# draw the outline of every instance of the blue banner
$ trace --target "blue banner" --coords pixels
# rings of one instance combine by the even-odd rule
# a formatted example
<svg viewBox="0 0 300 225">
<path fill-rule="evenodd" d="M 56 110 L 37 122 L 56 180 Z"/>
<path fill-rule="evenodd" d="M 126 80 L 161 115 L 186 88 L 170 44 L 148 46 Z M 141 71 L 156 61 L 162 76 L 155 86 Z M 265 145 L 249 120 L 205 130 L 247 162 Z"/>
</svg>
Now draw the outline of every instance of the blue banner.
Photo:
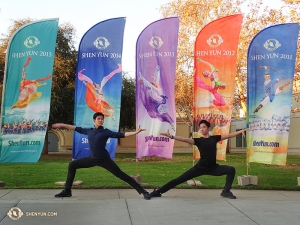
<svg viewBox="0 0 300 225">
<path fill-rule="evenodd" d="M 58 25 L 58 19 L 50 19 L 30 23 L 23 26 L 15 32 L 10 41 L 6 54 L 6 64 L 3 88 L 1 128 L 2 128 L 1 137 L 0 163 L 17 162 L 38 162 L 44 145 L 45 135 L 47 131 L 50 107 L 52 76 Z"/>
<path fill-rule="evenodd" d="M 291 23 L 286 24 L 282 24 L 269 27 L 263 30 L 254 37 L 248 49 L 248 65 L 247 70 L 248 74 L 247 91 L 247 123 L 249 130 L 247 141 L 247 156 L 250 162 L 255 162 L 267 164 L 285 165 L 287 152 L 292 98 L 292 90 L 299 29 L 299 24 Z"/>
<path fill-rule="evenodd" d="M 83 127 L 94 127 L 93 114 L 96 112 L 102 112 L 105 116 L 104 127 L 114 131 L 119 131 L 119 126 L 121 99 L 122 81 L 122 67 L 121 62 L 122 58 L 123 38 L 126 18 L 114 18 L 98 23 L 88 30 L 82 38 L 79 46 L 78 55 L 78 61 L 76 73 L 75 103 L 74 122 L 76 126 Z M 84 135 L 74 132 L 73 145 L 73 158 L 76 159 L 90 155 L 88 141 L 86 135 Z M 114 159 L 118 139 L 109 139 L 107 143 L 106 148 L 110 154 L 111 158 Z"/>
</svg>

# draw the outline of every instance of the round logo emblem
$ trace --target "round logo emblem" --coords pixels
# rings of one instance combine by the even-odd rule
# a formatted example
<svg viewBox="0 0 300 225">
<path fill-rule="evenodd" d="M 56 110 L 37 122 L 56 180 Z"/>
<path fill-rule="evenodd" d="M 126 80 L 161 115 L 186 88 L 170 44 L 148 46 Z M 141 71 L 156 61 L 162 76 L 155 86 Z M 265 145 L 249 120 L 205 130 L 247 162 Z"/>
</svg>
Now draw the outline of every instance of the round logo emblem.
<svg viewBox="0 0 300 225">
<path fill-rule="evenodd" d="M 163 44 L 163 42 L 161 38 L 157 36 L 153 36 L 150 41 L 149 43 L 151 47 L 156 48 L 154 49 L 159 49 Z"/>
<path fill-rule="evenodd" d="M 207 41 L 207 42 L 209 46 L 214 48 L 217 47 L 223 43 L 224 41 L 220 35 L 216 34 L 215 34 L 211 36 L 210 36 Z"/>
<path fill-rule="evenodd" d="M 104 37 L 99 37 L 94 41 L 94 45 L 97 46 L 95 47 L 101 50 L 106 49 L 110 44 L 108 40 Z"/>
<path fill-rule="evenodd" d="M 24 45 L 28 48 L 33 48 L 39 44 L 40 44 L 40 42 L 37 37 L 33 36 L 29 36 L 29 38 L 28 36 L 24 42 Z"/>
<path fill-rule="evenodd" d="M 281 46 L 281 44 L 277 41 L 279 40 L 273 39 L 268 39 L 264 44 L 263 46 L 268 50 L 271 51 L 275 50 Z"/>
</svg>

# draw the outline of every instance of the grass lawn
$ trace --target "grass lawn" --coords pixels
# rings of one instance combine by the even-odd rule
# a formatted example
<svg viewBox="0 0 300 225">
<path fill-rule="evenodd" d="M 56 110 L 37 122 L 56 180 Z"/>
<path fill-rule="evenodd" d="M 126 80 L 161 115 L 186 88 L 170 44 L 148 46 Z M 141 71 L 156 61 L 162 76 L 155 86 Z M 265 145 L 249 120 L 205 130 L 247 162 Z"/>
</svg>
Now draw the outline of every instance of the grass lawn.
<svg viewBox="0 0 300 225">
<path fill-rule="evenodd" d="M 67 173 L 68 164 L 71 160 L 71 155 L 56 155 L 50 154 L 41 157 L 38 163 L 22 163 L 0 164 L 0 180 L 6 183 L 5 189 L 14 188 L 37 189 L 39 188 L 52 189 L 56 188 L 63 189 L 54 183 L 58 181 L 65 181 Z M 297 177 L 300 177 L 300 156 L 290 155 L 287 158 L 287 166 L 268 165 L 255 163 L 250 163 L 249 174 L 258 176 L 258 186 L 239 186 L 237 180 L 237 176 L 246 175 L 246 159 L 245 154 L 228 154 L 226 162 L 222 161 L 218 161 L 219 164 L 227 164 L 236 167 L 236 174 L 232 189 L 247 189 L 300 190 L 300 186 L 297 186 Z M 192 166 L 192 154 L 174 154 L 172 160 L 170 160 L 154 157 L 146 157 L 136 164 L 135 159 L 135 154 L 117 154 L 115 161 L 124 172 L 131 175 L 140 174 L 145 188 L 155 188 L 161 186 L 170 180 L 180 175 Z M 82 169 L 77 170 L 75 180 L 82 180 L 83 184 L 74 188 L 84 189 L 95 188 L 132 188 L 120 180 L 115 177 L 104 169 L 100 167 L 92 167 L 94 168 Z M 200 181 L 206 186 L 196 187 L 189 187 L 185 182 L 175 188 L 200 188 L 221 189 L 225 183 L 225 176 L 218 177 L 208 176 L 202 176 L 195 179 Z"/>
</svg>

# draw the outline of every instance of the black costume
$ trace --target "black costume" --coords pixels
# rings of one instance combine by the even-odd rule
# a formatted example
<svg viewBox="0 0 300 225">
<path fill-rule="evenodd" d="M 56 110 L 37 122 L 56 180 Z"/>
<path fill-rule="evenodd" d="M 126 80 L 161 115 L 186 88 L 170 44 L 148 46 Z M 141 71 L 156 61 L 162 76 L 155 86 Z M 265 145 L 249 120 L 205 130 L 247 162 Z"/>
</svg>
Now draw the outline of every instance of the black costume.
<svg viewBox="0 0 300 225">
<path fill-rule="evenodd" d="M 164 193 L 176 186 L 186 181 L 199 176 L 203 175 L 207 175 L 218 176 L 227 175 L 226 179 L 226 183 L 224 189 L 225 192 L 229 192 L 234 179 L 235 173 L 235 168 L 231 166 L 224 165 L 220 165 L 216 163 L 217 142 L 221 141 L 221 135 L 217 135 L 213 136 L 210 136 L 207 138 L 202 137 L 198 138 L 193 138 L 195 144 L 200 152 L 201 157 L 197 164 L 193 167 L 184 173 L 180 176 L 172 180 L 160 188 L 155 191 L 161 194 Z"/>
</svg>

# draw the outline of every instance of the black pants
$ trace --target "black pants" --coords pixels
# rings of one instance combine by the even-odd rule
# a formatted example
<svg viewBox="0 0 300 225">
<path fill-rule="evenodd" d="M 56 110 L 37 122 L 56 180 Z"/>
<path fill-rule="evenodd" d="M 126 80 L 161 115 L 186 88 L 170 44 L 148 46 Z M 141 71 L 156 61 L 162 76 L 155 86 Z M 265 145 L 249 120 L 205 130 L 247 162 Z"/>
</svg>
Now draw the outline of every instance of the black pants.
<svg viewBox="0 0 300 225">
<path fill-rule="evenodd" d="M 94 159 L 90 157 L 83 157 L 85 158 L 76 159 L 69 163 L 67 179 L 65 185 L 65 189 L 71 189 L 75 177 L 76 171 L 77 169 L 84 168 L 88 168 L 96 166 L 99 166 L 104 168 L 110 172 L 117 177 L 126 182 L 134 188 L 140 194 L 146 191 L 131 177 L 122 171 L 121 170 L 114 161 L 109 158 L 104 160 Z"/>
<path fill-rule="evenodd" d="M 178 185 L 186 181 L 199 176 L 203 175 L 207 175 L 218 176 L 227 175 L 226 179 L 226 183 L 224 189 L 225 191 L 229 191 L 233 182 L 235 174 L 235 168 L 230 166 L 223 165 L 219 165 L 216 167 L 210 170 L 206 170 L 198 167 L 200 166 L 196 164 L 196 165 L 184 173 L 180 176 L 172 180 L 157 190 L 161 193 L 164 193 Z"/>
</svg>

